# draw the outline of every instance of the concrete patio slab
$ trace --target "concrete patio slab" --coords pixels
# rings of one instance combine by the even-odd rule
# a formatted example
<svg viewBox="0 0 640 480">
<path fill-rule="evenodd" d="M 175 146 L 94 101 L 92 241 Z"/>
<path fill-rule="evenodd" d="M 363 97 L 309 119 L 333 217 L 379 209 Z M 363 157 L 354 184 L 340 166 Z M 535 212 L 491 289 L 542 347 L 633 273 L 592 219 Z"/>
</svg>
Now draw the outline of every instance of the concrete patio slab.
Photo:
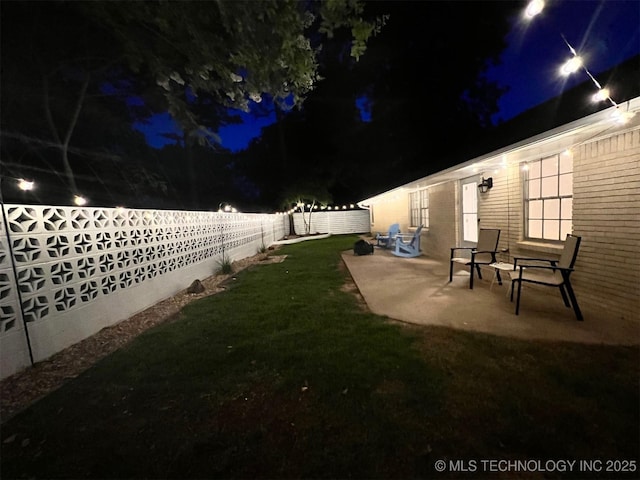
<svg viewBox="0 0 640 480">
<path fill-rule="evenodd" d="M 448 283 L 449 263 L 424 256 L 413 258 L 400 258 L 381 248 L 376 248 L 373 255 L 357 256 L 351 251 L 342 252 L 342 258 L 371 312 L 397 320 L 418 325 L 435 325 L 524 339 L 530 339 L 618 345 L 631 345 L 640 344 L 640 321 L 608 317 L 606 312 L 594 312 L 583 307 L 584 321 L 577 321 L 572 308 L 565 308 L 558 289 L 523 285 L 519 316 L 515 316 L 515 302 L 511 303 L 508 294 L 510 279 L 504 278 L 503 286 L 492 282 L 493 270 L 483 270 L 483 280 L 474 282 L 474 290 L 469 289 L 469 271 L 455 266 L 453 281 Z"/>
</svg>

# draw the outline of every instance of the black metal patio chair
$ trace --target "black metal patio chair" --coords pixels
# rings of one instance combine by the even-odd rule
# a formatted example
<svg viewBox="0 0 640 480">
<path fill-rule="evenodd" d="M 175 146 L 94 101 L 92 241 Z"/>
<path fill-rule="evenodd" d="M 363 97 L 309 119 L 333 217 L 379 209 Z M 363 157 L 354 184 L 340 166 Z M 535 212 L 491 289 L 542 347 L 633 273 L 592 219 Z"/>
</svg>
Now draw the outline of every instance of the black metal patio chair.
<svg viewBox="0 0 640 480">
<path fill-rule="evenodd" d="M 451 282 L 453 277 L 453 267 L 455 262 L 470 267 L 470 277 L 469 288 L 473 290 L 474 276 L 474 268 L 476 271 L 479 279 L 483 279 L 480 268 L 481 265 L 489 265 L 496 262 L 496 257 L 500 233 L 500 229 L 480 229 L 478 235 L 477 247 L 451 247 L 450 262 L 449 282 Z M 455 256 L 460 251 L 468 251 L 471 257 L 459 257 Z M 500 286 L 502 282 L 499 271 L 495 270 Z"/>
<path fill-rule="evenodd" d="M 516 282 L 518 287 L 515 314 L 519 314 L 520 301 L 522 289 L 522 284 L 526 282 L 534 284 L 559 288 L 565 306 L 573 309 L 578 320 L 582 321 L 583 317 L 573 290 L 570 279 L 571 274 L 574 270 L 574 267 L 582 237 L 568 234 L 564 243 L 564 248 L 559 260 L 540 258 L 514 257 L 514 267 L 516 271 L 512 278 L 511 299 L 512 302 Z"/>
</svg>

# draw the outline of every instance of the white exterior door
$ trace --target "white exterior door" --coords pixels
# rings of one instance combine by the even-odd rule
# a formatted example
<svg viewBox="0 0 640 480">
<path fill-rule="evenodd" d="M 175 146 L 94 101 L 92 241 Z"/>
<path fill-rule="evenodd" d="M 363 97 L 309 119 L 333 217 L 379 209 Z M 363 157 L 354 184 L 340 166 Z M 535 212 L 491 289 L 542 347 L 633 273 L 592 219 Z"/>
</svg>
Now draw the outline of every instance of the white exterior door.
<svg viewBox="0 0 640 480">
<path fill-rule="evenodd" d="M 461 181 L 461 219 L 462 223 L 461 234 L 462 235 L 461 242 L 461 246 L 475 246 L 478 238 L 478 177 L 471 177 Z"/>
</svg>

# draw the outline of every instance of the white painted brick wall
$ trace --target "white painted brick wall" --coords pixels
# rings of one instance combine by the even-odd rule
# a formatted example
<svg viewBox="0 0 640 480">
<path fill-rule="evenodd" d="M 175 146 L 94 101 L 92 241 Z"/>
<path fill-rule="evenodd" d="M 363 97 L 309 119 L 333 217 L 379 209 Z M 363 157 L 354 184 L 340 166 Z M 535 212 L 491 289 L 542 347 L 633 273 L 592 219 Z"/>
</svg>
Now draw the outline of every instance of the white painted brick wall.
<svg viewBox="0 0 640 480">
<path fill-rule="evenodd" d="M 583 236 L 572 280 L 580 306 L 604 312 L 613 321 L 620 317 L 640 321 L 640 184 L 640 126 L 635 126 L 628 131 L 598 138 L 574 148 L 573 234 Z M 509 248 L 509 252 L 499 255 L 500 260 L 511 261 L 514 256 L 543 257 L 556 258 L 561 252 L 562 246 L 524 241 L 523 174 L 518 163 L 497 171 L 477 172 L 486 177 L 493 176 L 493 188 L 486 193 L 479 195 L 479 215 L 481 228 L 501 228 L 499 249 Z M 455 246 L 459 228 L 459 182 L 451 181 L 430 188 L 430 227 L 423 237 L 423 250 L 426 255 L 447 261 L 450 247 Z M 379 196 L 375 228 L 385 228 L 391 219 L 398 219 L 409 210 L 409 196 L 407 192 L 399 202 L 397 192 L 394 199 Z M 540 158 L 557 152 L 540 152 Z"/>
</svg>

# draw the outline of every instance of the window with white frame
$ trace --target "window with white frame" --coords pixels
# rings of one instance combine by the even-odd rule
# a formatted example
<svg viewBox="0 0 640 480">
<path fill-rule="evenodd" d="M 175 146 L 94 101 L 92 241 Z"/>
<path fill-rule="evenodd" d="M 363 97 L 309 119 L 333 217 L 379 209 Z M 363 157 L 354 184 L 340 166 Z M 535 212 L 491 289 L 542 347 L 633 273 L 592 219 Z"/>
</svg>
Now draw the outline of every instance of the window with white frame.
<svg viewBox="0 0 640 480">
<path fill-rule="evenodd" d="M 423 189 L 418 191 L 410 193 L 410 218 L 412 227 L 424 226 L 424 228 L 428 228 L 429 224 L 429 212 L 428 193 L 428 189 Z"/>
<path fill-rule="evenodd" d="M 530 239 L 556 241 L 565 239 L 567 234 L 572 232 L 573 163 L 573 155 L 568 151 L 528 163 L 525 178 L 525 217 L 526 237 Z"/>
</svg>

